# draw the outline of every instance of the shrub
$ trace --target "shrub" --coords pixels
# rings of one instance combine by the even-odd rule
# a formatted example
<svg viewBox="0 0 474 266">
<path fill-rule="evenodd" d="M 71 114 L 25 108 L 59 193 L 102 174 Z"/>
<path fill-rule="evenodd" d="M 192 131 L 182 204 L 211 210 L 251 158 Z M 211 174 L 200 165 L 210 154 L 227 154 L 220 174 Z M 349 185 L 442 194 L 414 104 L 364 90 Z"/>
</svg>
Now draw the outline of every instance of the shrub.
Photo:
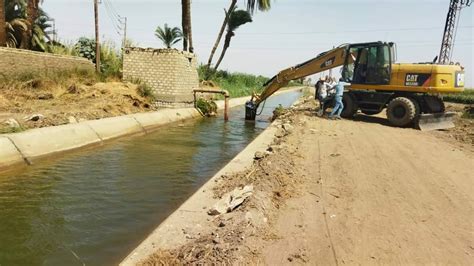
<svg viewBox="0 0 474 266">
<path fill-rule="evenodd" d="M 137 93 L 141 96 L 150 99 L 150 100 L 155 101 L 155 96 L 152 88 L 148 86 L 148 85 L 144 83 L 139 83 L 137 87 Z"/>
<path fill-rule="evenodd" d="M 215 102 L 213 101 L 207 100 L 203 98 L 199 98 L 196 102 L 196 107 L 200 110 L 203 115 L 208 116 L 215 116 L 217 113 L 217 106 Z"/>
</svg>

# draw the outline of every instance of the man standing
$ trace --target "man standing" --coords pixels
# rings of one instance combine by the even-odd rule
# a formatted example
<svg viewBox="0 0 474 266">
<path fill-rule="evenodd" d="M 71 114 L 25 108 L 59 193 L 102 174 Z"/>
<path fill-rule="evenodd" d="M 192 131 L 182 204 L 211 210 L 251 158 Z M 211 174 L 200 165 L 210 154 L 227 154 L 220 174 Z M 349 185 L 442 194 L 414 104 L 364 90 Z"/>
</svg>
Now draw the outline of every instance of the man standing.
<svg viewBox="0 0 474 266">
<path fill-rule="evenodd" d="M 335 105 L 332 111 L 329 116 L 330 119 L 341 119 L 340 115 L 344 108 L 344 106 L 342 101 L 344 90 L 344 86 L 349 84 L 345 82 L 344 83 L 343 78 L 340 78 L 339 82 L 338 83 L 335 87 L 336 92 L 335 93 Z"/>
<path fill-rule="evenodd" d="M 316 84 L 316 92 L 315 97 L 318 101 L 319 99 L 320 106 L 319 110 L 317 113 L 318 116 L 322 116 L 324 114 L 325 108 L 325 102 L 327 99 L 328 94 L 327 93 L 327 88 L 326 83 L 324 78 L 320 78 L 320 79 Z"/>
</svg>

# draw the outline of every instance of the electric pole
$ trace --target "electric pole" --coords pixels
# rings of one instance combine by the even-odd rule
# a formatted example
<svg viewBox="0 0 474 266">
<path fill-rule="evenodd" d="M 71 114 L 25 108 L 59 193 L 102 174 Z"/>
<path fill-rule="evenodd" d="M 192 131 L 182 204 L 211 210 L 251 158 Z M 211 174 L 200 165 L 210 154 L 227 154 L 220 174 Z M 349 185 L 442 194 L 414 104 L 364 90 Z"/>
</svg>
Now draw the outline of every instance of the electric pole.
<svg viewBox="0 0 474 266">
<path fill-rule="evenodd" d="M 121 24 L 122 22 L 123 28 L 123 39 L 122 48 L 126 48 L 127 42 L 126 44 L 127 40 L 127 17 L 119 17 Z"/>
<path fill-rule="evenodd" d="M 97 73 L 100 73 L 100 48 L 99 35 L 99 31 L 98 4 L 98 0 L 94 0 L 94 4 L 95 22 L 95 32 L 96 50 L 96 69 Z"/>
<path fill-rule="evenodd" d="M 458 23 L 460 10 L 464 7 L 470 6 L 472 4 L 472 0 L 450 0 L 450 4 L 446 20 L 443 36 L 439 57 L 438 62 L 442 64 L 446 64 L 450 63 L 452 54 L 453 47 L 456 35 L 457 23 Z"/>
</svg>

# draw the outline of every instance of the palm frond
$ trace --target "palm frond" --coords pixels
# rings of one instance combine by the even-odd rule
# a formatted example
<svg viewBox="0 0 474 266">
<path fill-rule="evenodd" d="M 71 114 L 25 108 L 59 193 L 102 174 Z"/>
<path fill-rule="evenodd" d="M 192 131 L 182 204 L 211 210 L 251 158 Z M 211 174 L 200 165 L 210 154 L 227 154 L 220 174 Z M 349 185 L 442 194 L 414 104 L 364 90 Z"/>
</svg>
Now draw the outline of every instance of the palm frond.
<svg viewBox="0 0 474 266">
<path fill-rule="evenodd" d="M 228 30 L 230 31 L 234 31 L 240 26 L 247 23 L 252 22 L 252 18 L 249 12 L 244 10 L 236 10 L 232 12 L 228 23 Z"/>
<path fill-rule="evenodd" d="M 255 11 L 257 9 L 261 11 L 268 11 L 271 7 L 271 0 L 247 0 L 247 10 L 251 13 L 253 14 Z"/>
<path fill-rule="evenodd" d="M 169 24 L 164 24 L 164 27 L 162 28 L 158 26 L 155 31 L 155 36 L 162 41 L 164 45 L 168 48 L 180 41 L 181 41 L 183 35 L 181 29 L 177 27 L 171 28 L 167 25 Z"/>
</svg>

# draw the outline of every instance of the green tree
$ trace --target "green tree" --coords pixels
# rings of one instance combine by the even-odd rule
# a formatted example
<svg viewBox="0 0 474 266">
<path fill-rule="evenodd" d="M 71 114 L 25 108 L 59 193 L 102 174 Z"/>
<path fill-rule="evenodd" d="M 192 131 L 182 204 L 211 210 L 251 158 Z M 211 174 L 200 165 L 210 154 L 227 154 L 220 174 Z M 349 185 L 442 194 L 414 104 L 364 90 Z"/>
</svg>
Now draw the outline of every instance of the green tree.
<svg viewBox="0 0 474 266">
<path fill-rule="evenodd" d="M 183 34 L 181 30 L 177 27 L 171 28 L 166 24 L 165 23 L 163 28 L 162 29 L 159 25 L 155 31 L 155 36 L 162 41 L 164 45 L 168 48 L 170 48 L 175 44 L 180 41 L 183 36 Z"/>
<path fill-rule="evenodd" d="M 7 37 L 6 36 L 6 27 L 5 8 L 5 0 L 0 0 L 0 45 L 1 47 L 6 46 Z"/>
<path fill-rule="evenodd" d="M 227 50 L 230 46 L 231 39 L 235 36 L 235 30 L 236 30 L 242 25 L 252 22 L 252 18 L 249 12 L 244 10 L 233 10 L 229 11 L 231 12 L 228 23 L 226 36 L 223 49 L 214 69 L 217 70 L 225 55 Z"/>
</svg>

